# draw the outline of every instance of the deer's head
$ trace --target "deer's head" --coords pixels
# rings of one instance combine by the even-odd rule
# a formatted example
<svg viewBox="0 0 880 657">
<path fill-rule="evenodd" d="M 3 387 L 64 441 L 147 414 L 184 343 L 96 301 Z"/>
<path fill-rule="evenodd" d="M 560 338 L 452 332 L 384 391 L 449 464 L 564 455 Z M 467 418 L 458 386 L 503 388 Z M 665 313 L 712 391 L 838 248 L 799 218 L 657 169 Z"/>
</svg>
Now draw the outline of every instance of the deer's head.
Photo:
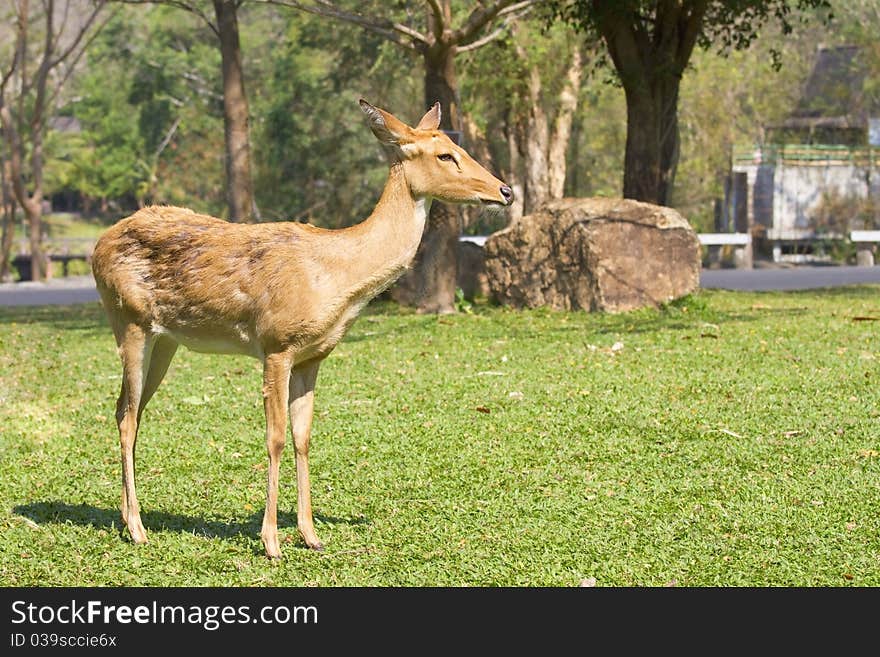
<svg viewBox="0 0 880 657">
<path fill-rule="evenodd" d="M 439 129 L 441 114 L 439 101 L 433 105 L 414 128 L 405 124 L 390 113 L 360 99 L 360 105 L 370 120 L 370 126 L 374 134 L 388 151 L 392 160 L 402 164 L 406 179 L 414 196 L 435 198 L 441 201 L 451 203 L 482 204 L 493 206 L 507 206 L 513 202 L 513 193 L 509 186 L 491 174 Z"/>
</svg>

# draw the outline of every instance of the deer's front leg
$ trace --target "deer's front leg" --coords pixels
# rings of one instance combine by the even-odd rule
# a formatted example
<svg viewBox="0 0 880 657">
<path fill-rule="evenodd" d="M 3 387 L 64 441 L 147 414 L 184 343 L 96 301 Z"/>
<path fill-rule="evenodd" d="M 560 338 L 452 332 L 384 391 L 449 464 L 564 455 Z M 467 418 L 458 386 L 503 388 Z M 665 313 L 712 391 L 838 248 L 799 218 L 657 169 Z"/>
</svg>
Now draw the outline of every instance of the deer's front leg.
<svg viewBox="0 0 880 657">
<path fill-rule="evenodd" d="M 266 430 L 267 448 L 269 460 L 267 490 L 267 500 L 261 532 L 261 536 L 268 558 L 280 558 L 281 554 L 279 546 L 277 527 L 277 515 L 279 472 L 280 461 L 285 442 L 289 379 L 290 379 L 290 358 L 285 354 L 269 354 L 264 361 L 263 386 L 264 407 L 266 419 Z"/>
<path fill-rule="evenodd" d="M 314 389 L 320 361 L 313 361 L 296 367 L 291 374 L 289 396 L 290 402 L 289 409 L 296 456 L 297 484 L 297 522 L 300 533 L 308 547 L 317 550 L 323 550 L 323 545 L 315 533 L 311 504 L 308 456 L 314 404 Z"/>
</svg>

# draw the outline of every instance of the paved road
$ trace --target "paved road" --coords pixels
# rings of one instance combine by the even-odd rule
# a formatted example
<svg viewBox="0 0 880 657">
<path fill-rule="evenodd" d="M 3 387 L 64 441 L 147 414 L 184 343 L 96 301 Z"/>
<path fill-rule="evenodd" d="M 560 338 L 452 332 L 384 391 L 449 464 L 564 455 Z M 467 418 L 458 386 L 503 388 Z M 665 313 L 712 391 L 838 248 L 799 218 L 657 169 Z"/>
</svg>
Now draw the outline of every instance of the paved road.
<svg viewBox="0 0 880 657">
<path fill-rule="evenodd" d="M 701 285 L 705 288 L 757 291 L 809 289 L 867 283 L 880 283 L 880 267 L 802 266 L 783 269 L 723 270 L 704 270 L 701 275 Z M 85 303 L 99 301 L 91 275 L 58 279 L 45 283 L 34 283 L 0 284 L 0 306 L 52 305 Z"/>
<path fill-rule="evenodd" d="M 0 284 L 0 306 L 23 306 L 77 304 L 98 301 L 99 298 L 91 275 L 54 279 L 47 283 L 37 283 L 33 282 Z"/>
<path fill-rule="evenodd" d="M 800 266 L 781 269 L 770 269 L 736 270 L 732 269 L 716 270 L 704 270 L 701 275 L 701 286 L 707 288 L 753 291 L 788 290 L 810 289 L 869 283 L 880 283 L 880 266 L 868 267 L 842 266 Z"/>
</svg>

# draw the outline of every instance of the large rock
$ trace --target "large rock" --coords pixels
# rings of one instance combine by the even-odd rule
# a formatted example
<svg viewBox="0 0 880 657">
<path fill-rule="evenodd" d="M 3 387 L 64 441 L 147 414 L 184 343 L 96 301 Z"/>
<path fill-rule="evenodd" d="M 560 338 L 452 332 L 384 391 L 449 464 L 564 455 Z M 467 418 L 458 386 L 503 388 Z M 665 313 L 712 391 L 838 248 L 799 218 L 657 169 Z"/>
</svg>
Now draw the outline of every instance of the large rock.
<svg viewBox="0 0 880 657">
<path fill-rule="evenodd" d="M 698 236 L 685 219 L 673 209 L 630 200 L 606 198 L 571 198 L 551 202 L 512 225 L 490 236 L 485 245 L 486 272 L 493 296 L 502 304 L 518 307 L 548 306 L 560 310 L 581 309 L 593 311 L 622 312 L 646 306 L 656 306 L 695 291 L 699 285 L 701 250 Z"/>
</svg>

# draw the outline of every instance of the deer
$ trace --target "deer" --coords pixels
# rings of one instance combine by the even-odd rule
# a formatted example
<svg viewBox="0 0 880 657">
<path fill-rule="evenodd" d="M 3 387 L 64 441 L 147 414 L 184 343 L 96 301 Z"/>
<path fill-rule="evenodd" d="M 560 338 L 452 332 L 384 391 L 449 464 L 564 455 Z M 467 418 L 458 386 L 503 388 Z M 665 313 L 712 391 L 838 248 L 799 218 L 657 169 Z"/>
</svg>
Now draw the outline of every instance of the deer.
<svg viewBox="0 0 880 657">
<path fill-rule="evenodd" d="M 277 517 L 280 464 L 289 418 L 295 453 L 298 531 L 308 549 L 323 550 L 313 522 L 308 460 L 317 376 L 321 363 L 335 348 L 367 303 L 397 280 L 412 263 L 421 240 L 432 200 L 502 208 L 513 203 L 512 189 L 484 168 L 440 130 L 441 106 L 435 102 L 413 129 L 390 113 L 361 99 L 359 103 L 372 131 L 387 154 L 390 172 L 374 211 L 361 222 L 343 229 L 326 229 L 299 222 L 233 223 L 179 207 L 156 205 L 144 207 L 106 230 L 97 242 L 92 255 L 93 276 L 122 362 L 122 384 L 115 411 L 121 450 L 122 476 L 121 519 L 135 545 L 148 542 L 135 487 L 135 449 L 142 413 L 162 381 L 180 344 L 196 352 L 248 355 L 262 361 L 262 389 L 268 458 L 266 502 L 260 536 L 268 558 L 280 558 Z"/>
</svg>

